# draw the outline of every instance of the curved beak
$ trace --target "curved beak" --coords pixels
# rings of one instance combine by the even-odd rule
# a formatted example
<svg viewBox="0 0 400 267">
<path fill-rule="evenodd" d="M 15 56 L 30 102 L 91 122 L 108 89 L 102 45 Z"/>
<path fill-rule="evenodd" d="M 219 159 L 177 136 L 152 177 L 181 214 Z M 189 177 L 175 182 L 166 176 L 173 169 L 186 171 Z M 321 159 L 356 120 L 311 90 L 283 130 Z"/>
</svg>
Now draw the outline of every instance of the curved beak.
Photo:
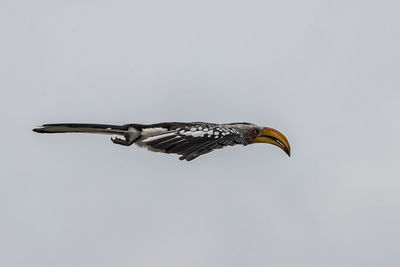
<svg viewBox="0 0 400 267">
<path fill-rule="evenodd" d="M 277 130 L 276 130 L 272 128 L 266 127 L 261 130 L 259 134 L 253 141 L 253 143 L 268 143 L 279 147 L 280 148 L 290 157 L 290 147 L 289 143 L 287 139 L 282 133 Z"/>
</svg>

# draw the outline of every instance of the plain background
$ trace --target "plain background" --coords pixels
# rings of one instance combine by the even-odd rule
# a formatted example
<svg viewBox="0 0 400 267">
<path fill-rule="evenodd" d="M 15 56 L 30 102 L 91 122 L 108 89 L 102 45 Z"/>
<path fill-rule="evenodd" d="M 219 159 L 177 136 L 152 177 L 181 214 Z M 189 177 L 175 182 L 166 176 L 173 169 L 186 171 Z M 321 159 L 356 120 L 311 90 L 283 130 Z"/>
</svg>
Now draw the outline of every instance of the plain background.
<svg viewBox="0 0 400 267">
<path fill-rule="evenodd" d="M 308 266 L 400 266 L 400 174 L 399 170 L 400 126 L 400 30 L 399 1 L 315 1 L 70 1 L 3 1 L 0 5 L 1 168 L 0 189 L 0 265 L 5 267 L 22 266 L 186 266 Z M 282 151 L 269 145 L 240 146 L 213 152 L 188 163 L 179 161 L 177 156 L 152 153 L 136 147 L 123 147 L 112 144 L 108 136 L 68 134 L 60 135 L 37 135 L 30 130 L 37 125 L 54 122 L 135 123 L 154 123 L 164 121 L 198 121 L 221 122 L 247 121 L 276 128 L 286 134 L 292 145 L 292 157 L 288 158 Z"/>
</svg>

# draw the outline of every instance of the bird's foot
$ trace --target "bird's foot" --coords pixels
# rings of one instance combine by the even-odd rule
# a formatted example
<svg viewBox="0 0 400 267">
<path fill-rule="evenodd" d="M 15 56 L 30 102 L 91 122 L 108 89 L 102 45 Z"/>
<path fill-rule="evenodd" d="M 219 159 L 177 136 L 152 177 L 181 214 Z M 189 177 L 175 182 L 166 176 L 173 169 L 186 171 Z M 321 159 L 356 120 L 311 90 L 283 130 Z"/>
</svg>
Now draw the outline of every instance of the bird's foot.
<svg viewBox="0 0 400 267">
<path fill-rule="evenodd" d="M 117 144 L 127 146 L 131 145 L 131 141 L 130 143 L 128 140 L 117 137 L 111 137 L 112 142 L 115 144 Z"/>
</svg>

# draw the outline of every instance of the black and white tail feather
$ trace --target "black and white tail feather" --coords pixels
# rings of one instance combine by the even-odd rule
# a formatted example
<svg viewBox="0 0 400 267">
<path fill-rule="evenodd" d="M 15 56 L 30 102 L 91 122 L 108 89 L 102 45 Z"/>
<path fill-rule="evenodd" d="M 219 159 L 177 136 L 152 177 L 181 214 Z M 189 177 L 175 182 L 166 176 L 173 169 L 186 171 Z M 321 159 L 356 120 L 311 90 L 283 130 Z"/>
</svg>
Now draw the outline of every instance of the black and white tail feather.
<svg viewBox="0 0 400 267">
<path fill-rule="evenodd" d="M 49 124 L 45 124 L 32 130 L 39 133 L 88 133 L 112 135 L 122 136 L 120 137 L 111 138 L 112 142 L 121 145 L 128 146 L 135 144 L 141 147 L 145 147 L 152 151 L 167 153 L 173 153 L 181 155 L 180 160 L 184 160 L 191 161 L 199 156 L 210 152 L 216 149 L 220 149 L 226 146 L 231 146 L 239 144 L 246 145 L 245 137 L 238 130 L 238 126 L 243 125 L 249 125 L 244 123 L 230 124 L 215 124 L 198 122 L 190 123 L 184 123 L 173 122 L 169 123 L 163 123 L 147 125 L 137 124 L 116 125 L 100 124 L 67 123 Z"/>
</svg>

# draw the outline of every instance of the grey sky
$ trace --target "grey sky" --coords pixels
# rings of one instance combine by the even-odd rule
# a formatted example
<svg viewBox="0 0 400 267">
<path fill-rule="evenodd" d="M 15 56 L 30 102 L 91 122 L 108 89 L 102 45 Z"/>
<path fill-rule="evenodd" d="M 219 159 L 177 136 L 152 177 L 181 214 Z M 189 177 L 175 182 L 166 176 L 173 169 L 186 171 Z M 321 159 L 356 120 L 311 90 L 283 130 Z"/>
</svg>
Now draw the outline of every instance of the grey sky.
<svg viewBox="0 0 400 267">
<path fill-rule="evenodd" d="M 0 266 L 175 266 L 263 266 L 400 266 L 400 206 L 399 138 L 400 90 L 400 22 L 398 1 L 112 1 L 5 1 L 0 3 L 0 75 L 2 124 L 0 186 Z M 37 135 L 30 130 L 37 125 L 50 122 L 151 123 L 160 121 L 199 121 L 222 122 L 247 121 L 276 128 L 286 134 L 292 146 L 291 159 L 276 147 L 265 145 L 228 148 L 205 155 L 191 162 L 180 162 L 177 156 L 152 153 L 136 147 L 115 146 L 106 135 Z"/>
</svg>

